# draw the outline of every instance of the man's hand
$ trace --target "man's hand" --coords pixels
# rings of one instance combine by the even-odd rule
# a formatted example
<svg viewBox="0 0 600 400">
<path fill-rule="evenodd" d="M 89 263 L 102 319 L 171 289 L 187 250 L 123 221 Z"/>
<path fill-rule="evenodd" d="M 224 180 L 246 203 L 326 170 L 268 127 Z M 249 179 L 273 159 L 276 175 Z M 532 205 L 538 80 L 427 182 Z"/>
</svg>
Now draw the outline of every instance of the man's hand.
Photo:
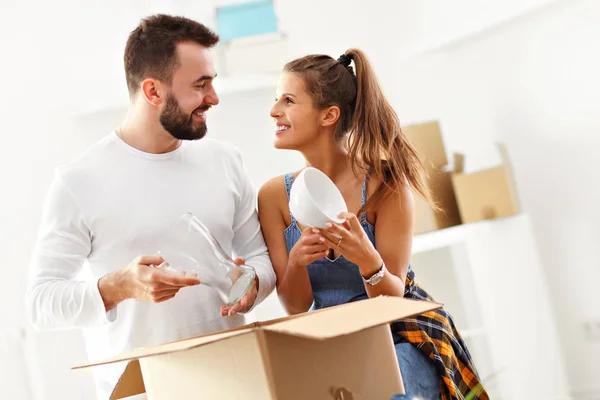
<svg viewBox="0 0 600 400">
<path fill-rule="evenodd" d="M 107 312 L 124 300 L 132 298 L 139 301 L 159 303 L 173 298 L 181 288 L 200 284 L 198 278 L 181 275 L 173 274 L 156 267 L 164 262 L 163 257 L 156 255 L 145 255 L 135 259 L 124 269 L 108 274 L 100 279 L 98 283 L 100 293 L 102 297 Z"/>
<path fill-rule="evenodd" d="M 232 316 L 238 313 L 244 313 L 250 310 L 254 304 L 258 294 L 258 277 L 256 277 L 253 282 L 248 291 L 242 298 L 239 302 L 231 306 L 225 306 L 221 307 L 221 316 Z M 236 265 L 242 265 L 246 262 L 242 258 L 238 258 L 234 261 Z"/>
</svg>

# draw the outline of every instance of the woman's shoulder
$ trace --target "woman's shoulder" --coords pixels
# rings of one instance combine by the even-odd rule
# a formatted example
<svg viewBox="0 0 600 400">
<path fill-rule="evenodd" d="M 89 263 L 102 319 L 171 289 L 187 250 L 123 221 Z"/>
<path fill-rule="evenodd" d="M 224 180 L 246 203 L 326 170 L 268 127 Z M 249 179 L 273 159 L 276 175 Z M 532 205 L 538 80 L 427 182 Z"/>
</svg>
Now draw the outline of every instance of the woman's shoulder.
<svg viewBox="0 0 600 400">
<path fill-rule="evenodd" d="M 263 183 L 259 190 L 259 198 L 261 197 L 270 198 L 276 195 L 282 191 L 285 193 L 285 188 L 284 175 L 280 175 L 270 179 Z"/>
<path fill-rule="evenodd" d="M 259 213 L 268 213 L 277 212 L 281 214 L 283 223 L 287 226 L 291 223 L 289 212 L 288 199 L 286 191 L 285 175 L 280 175 L 267 180 L 261 187 L 258 194 L 258 203 Z M 299 171 L 292 173 L 295 177 Z"/>
<path fill-rule="evenodd" d="M 413 208 L 414 200 L 414 194 L 412 189 L 407 180 L 399 188 L 393 188 L 387 185 L 382 178 L 371 172 L 368 177 L 367 196 L 369 198 L 374 195 L 379 190 L 381 191 L 378 197 L 382 200 L 376 203 L 374 209 L 375 212 L 382 211 L 382 209 L 389 209 L 391 204 L 393 209 L 399 204 L 403 205 L 409 209 L 409 210 Z"/>
<path fill-rule="evenodd" d="M 285 176 L 286 174 L 282 175 L 276 176 L 268 180 L 261 186 L 259 190 L 258 195 L 259 202 L 263 201 L 263 205 L 267 204 L 271 206 L 276 205 L 287 205 L 287 198 Z M 293 172 L 293 176 L 297 176 L 297 172 Z"/>
</svg>

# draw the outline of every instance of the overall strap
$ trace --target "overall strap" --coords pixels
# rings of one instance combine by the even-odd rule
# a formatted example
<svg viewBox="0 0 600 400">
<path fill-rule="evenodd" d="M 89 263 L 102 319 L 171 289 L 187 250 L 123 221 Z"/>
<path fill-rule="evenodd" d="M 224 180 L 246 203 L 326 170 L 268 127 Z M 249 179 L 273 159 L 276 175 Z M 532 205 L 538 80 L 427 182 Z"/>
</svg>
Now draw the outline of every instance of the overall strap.
<svg viewBox="0 0 600 400">
<path fill-rule="evenodd" d="M 366 202 L 367 196 L 367 189 L 368 173 L 363 182 L 362 189 L 362 196 L 360 206 L 360 208 L 362 208 Z M 360 218 L 360 222 L 362 223 L 367 222 L 366 215 L 366 211 L 365 211 L 361 213 Z"/>
<path fill-rule="evenodd" d="M 288 200 L 289 202 L 291 188 L 294 181 L 294 174 L 295 173 L 291 172 L 290 173 L 286 173 L 284 176 L 285 188 Z M 296 221 L 294 217 L 290 211 L 290 215 L 292 224 L 296 224 Z"/>
</svg>

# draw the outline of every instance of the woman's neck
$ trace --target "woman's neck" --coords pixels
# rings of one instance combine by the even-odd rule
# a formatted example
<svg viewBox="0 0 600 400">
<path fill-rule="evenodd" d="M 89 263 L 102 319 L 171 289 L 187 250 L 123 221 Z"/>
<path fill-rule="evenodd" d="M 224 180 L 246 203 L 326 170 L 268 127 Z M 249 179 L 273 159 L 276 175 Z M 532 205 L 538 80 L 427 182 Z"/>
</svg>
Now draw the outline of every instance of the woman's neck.
<svg viewBox="0 0 600 400">
<path fill-rule="evenodd" d="M 345 179 L 352 171 L 350 160 L 343 141 L 335 141 L 331 140 L 323 143 L 317 143 L 309 149 L 301 151 L 306 161 L 307 166 L 317 168 L 328 176 L 333 182 L 337 182 L 341 179 Z"/>
</svg>

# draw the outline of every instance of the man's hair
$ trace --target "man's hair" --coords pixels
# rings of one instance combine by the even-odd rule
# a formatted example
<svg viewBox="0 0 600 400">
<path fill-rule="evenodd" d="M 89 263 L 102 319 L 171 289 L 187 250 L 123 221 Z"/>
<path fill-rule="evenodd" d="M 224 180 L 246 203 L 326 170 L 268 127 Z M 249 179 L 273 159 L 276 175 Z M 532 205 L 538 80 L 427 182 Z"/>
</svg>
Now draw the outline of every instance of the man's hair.
<svg viewBox="0 0 600 400">
<path fill-rule="evenodd" d="M 124 64 L 127 84 L 130 94 L 135 94 L 139 89 L 140 84 L 144 79 L 151 77 L 170 84 L 173 73 L 178 66 L 179 61 L 176 54 L 176 47 L 178 43 L 187 42 L 194 42 L 211 49 L 219 40 L 219 36 L 202 24 L 187 18 L 160 14 L 143 18 L 138 26 L 131 33 L 127 41 L 124 56 Z"/>
</svg>

